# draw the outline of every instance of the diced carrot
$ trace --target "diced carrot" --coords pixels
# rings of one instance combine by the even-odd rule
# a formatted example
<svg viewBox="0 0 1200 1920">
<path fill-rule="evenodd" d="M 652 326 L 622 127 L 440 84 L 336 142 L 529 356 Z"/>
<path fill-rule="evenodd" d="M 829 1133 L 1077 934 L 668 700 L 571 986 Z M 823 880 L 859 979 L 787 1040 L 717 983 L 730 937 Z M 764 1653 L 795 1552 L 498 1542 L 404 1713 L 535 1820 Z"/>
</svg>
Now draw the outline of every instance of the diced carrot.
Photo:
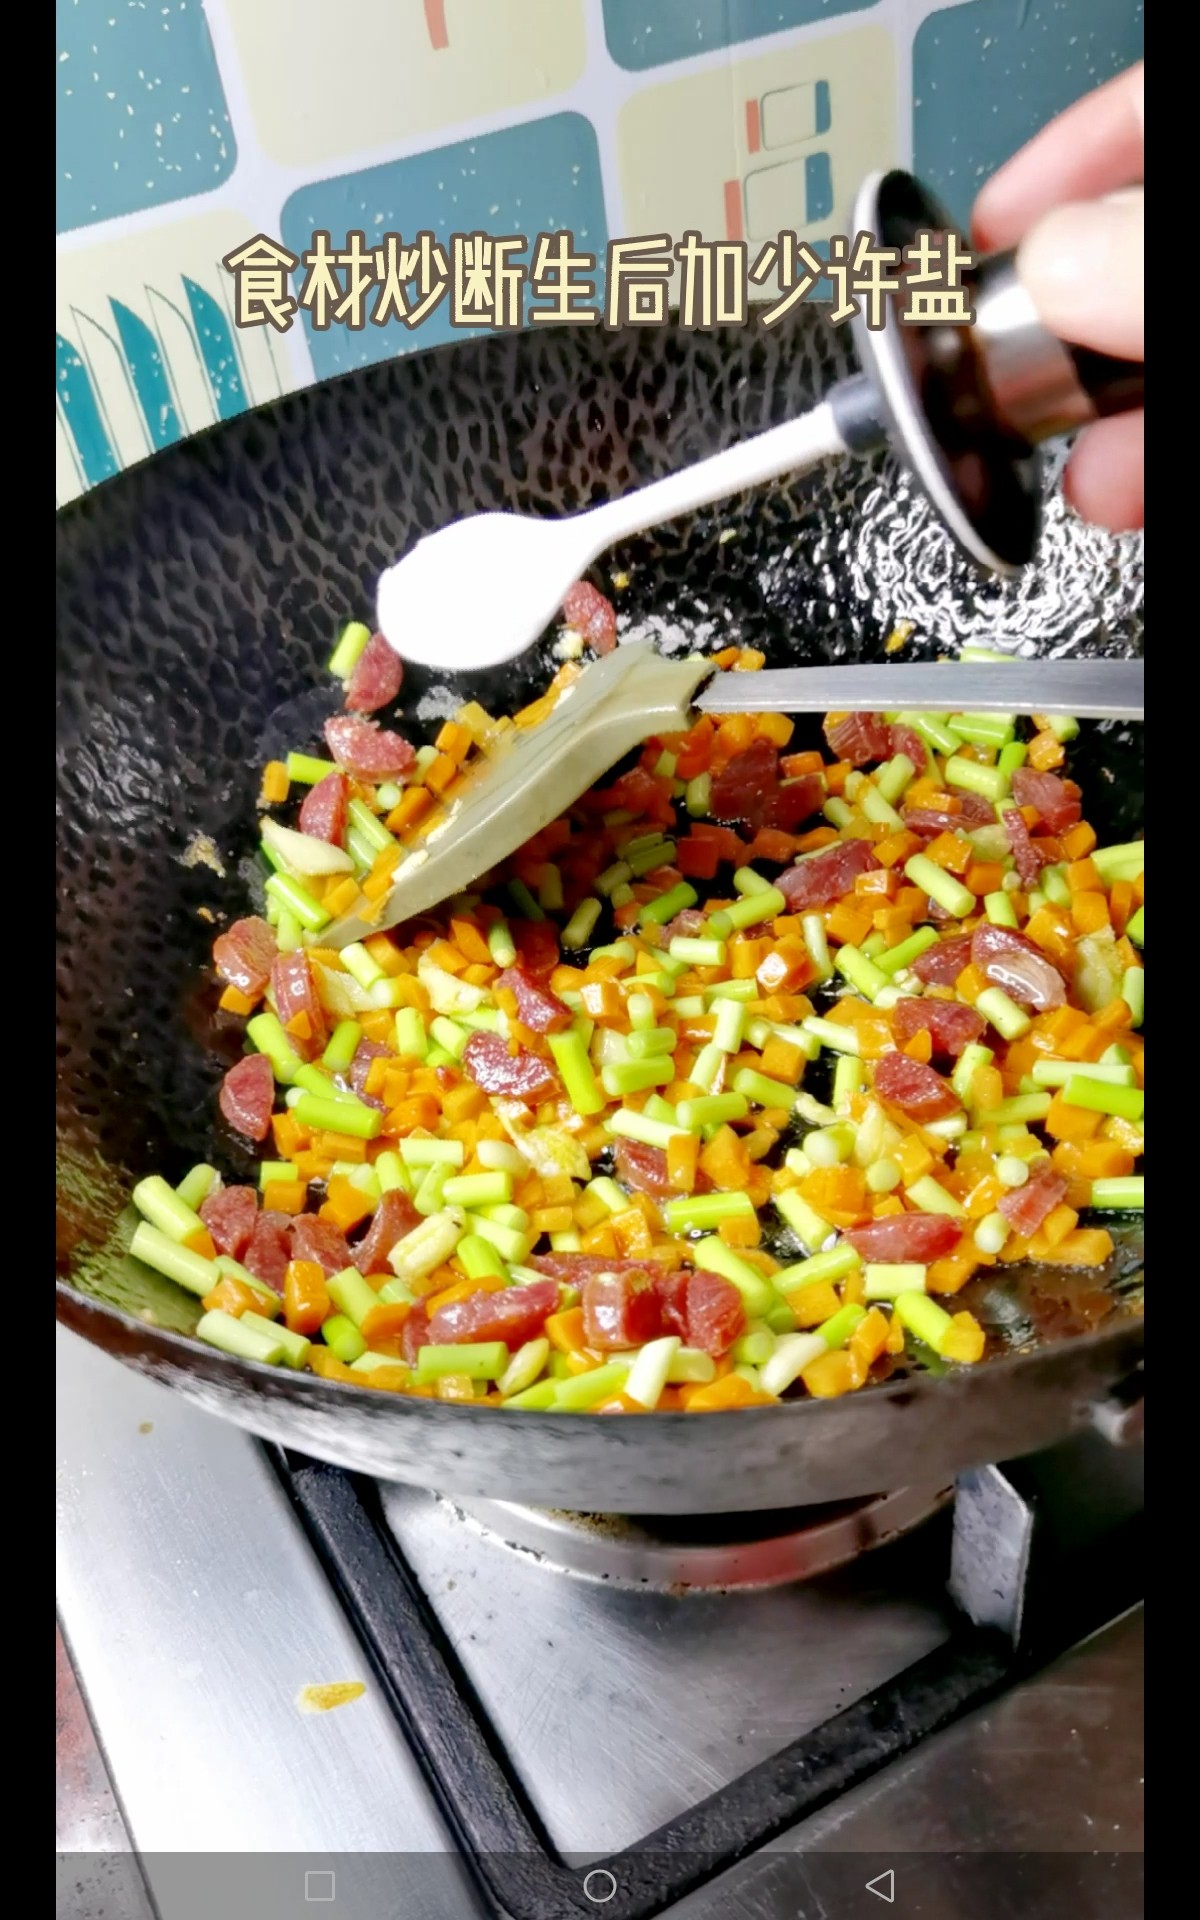
<svg viewBox="0 0 1200 1920">
<path fill-rule="evenodd" d="M 1000 1069 L 989 1063 L 976 1068 L 971 1078 L 970 1093 L 970 1105 L 979 1112 L 989 1112 L 1000 1105 L 1005 1095 L 1004 1076 Z"/>
<path fill-rule="evenodd" d="M 867 1365 L 854 1350 L 848 1347 L 821 1355 L 802 1371 L 801 1378 L 806 1389 L 812 1397 L 823 1398 L 837 1397 L 855 1390 L 865 1382 Z"/>
<path fill-rule="evenodd" d="M 1081 935 L 1093 934 L 1110 925 L 1110 917 L 1108 900 L 1102 891 L 1079 891 L 1072 896 L 1071 919 L 1077 932 Z"/>
<path fill-rule="evenodd" d="M 784 756 L 780 763 L 780 770 L 784 780 L 793 780 L 807 774 L 824 772 L 824 762 L 819 751 L 809 750 Z"/>
<path fill-rule="evenodd" d="M 982 1359 L 986 1348 L 986 1337 L 983 1329 L 972 1314 L 961 1312 L 952 1316 L 950 1328 L 944 1334 L 941 1357 L 957 1363 L 973 1364 Z"/>
<path fill-rule="evenodd" d="M 935 1159 L 916 1134 L 906 1134 L 893 1149 L 889 1150 L 889 1155 L 900 1167 L 904 1184 L 908 1187 L 933 1169 Z"/>
<path fill-rule="evenodd" d="M 404 1100 L 386 1114 L 382 1131 L 393 1137 L 403 1137 L 417 1130 L 432 1132 L 436 1127 L 438 1118 L 438 1103 L 432 1096 L 421 1094 Z"/>
<path fill-rule="evenodd" d="M 746 1187 L 750 1179 L 751 1163 L 740 1140 L 730 1127 L 723 1125 L 701 1152 L 699 1158 L 700 1168 L 718 1189 L 736 1191 Z"/>
<path fill-rule="evenodd" d="M 866 938 L 871 929 L 871 910 L 850 899 L 844 899 L 826 914 L 826 926 L 829 936 L 839 944 L 858 945 Z"/>
<path fill-rule="evenodd" d="M 1028 745 L 1027 759 L 1030 766 L 1039 771 L 1047 771 L 1063 765 L 1066 757 L 1064 746 L 1052 732 L 1044 731 L 1036 734 Z"/>
<path fill-rule="evenodd" d="M 352 1133 L 313 1133 L 313 1152 L 325 1160 L 353 1160 L 364 1161 L 367 1156 L 367 1143 Z"/>
<path fill-rule="evenodd" d="M 932 1037 L 929 1029 L 918 1029 L 904 1045 L 901 1050 L 910 1057 L 927 1065 L 932 1058 Z"/>
<path fill-rule="evenodd" d="M 687 1389 L 686 1412 L 699 1413 L 773 1403 L 773 1396 L 757 1392 L 740 1374 L 731 1373 L 705 1385 Z"/>
<path fill-rule="evenodd" d="M 237 1319 L 243 1313 L 249 1311 L 260 1313 L 264 1304 L 262 1297 L 249 1285 L 231 1276 L 226 1276 L 203 1298 L 202 1305 L 206 1311 L 225 1311 Z"/>
<path fill-rule="evenodd" d="M 1083 1268 L 1091 1268 L 1103 1265 L 1113 1252 L 1113 1242 L 1107 1230 L 1096 1228 L 1077 1228 L 1042 1256 L 1044 1264 Z"/>
<path fill-rule="evenodd" d="M 1117 1141 L 1099 1138 L 1079 1143 L 1067 1141 L 1061 1142 L 1053 1149 L 1052 1160 L 1057 1170 L 1067 1178 L 1077 1178 L 1089 1183 L 1096 1178 L 1124 1177 L 1132 1173 L 1135 1163 L 1134 1154 Z"/>
<path fill-rule="evenodd" d="M 771 941 L 757 936 L 735 935 L 728 947 L 729 970 L 733 979 L 753 979 L 771 951 Z"/>
<path fill-rule="evenodd" d="M 861 1169 L 850 1165 L 839 1164 L 829 1167 L 817 1167 L 802 1178 L 800 1190 L 804 1198 L 824 1217 L 829 1217 L 837 1224 L 836 1215 L 844 1214 L 856 1217 L 864 1209 L 867 1191 L 865 1177 Z"/>
<path fill-rule="evenodd" d="M 286 802 L 290 788 L 290 781 L 286 765 L 278 761 L 269 761 L 263 769 L 260 793 L 261 802 L 266 805 L 278 805 Z"/>
<path fill-rule="evenodd" d="M 676 859 L 680 871 L 685 877 L 709 880 L 715 878 L 719 862 L 717 849 L 715 845 L 694 835 L 688 835 L 677 844 Z"/>
<path fill-rule="evenodd" d="M 792 1085 L 798 1084 L 804 1069 L 804 1057 L 799 1048 L 774 1035 L 762 1050 L 761 1061 L 761 1071 L 766 1077 Z"/>
<path fill-rule="evenodd" d="M 434 803 L 432 792 L 423 787 L 410 787 L 405 790 L 397 804 L 386 817 L 385 826 L 394 834 L 402 834 L 422 820 L 430 811 Z"/>
<path fill-rule="evenodd" d="M 247 995 L 231 985 L 224 988 L 218 1004 L 221 1011 L 241 1016 L 246 1016 L 252 1013 L 258 1002 L 256 997 Z"/>
<path fill-rule="evenodd" d="M 756 722 L 756 737 L 767 740 L 777 747 L 782 748 L 788 744 L 794 731 L 794 722 L 785 715 L 778 713 L 765 713 L 758 716 Z"/>
<path fill-rule="evenodd" d="M 920 848 L 921 843 L 918 836 L 905 829 L 887 835 L 874 846 L 875 857 L 888 869 L 897 869 Z"/>
<path fill-rule="evenodd" d="M 581 1234 L 581 1250 L 587 1254 L 599 1255 L 606 1258 L 619 1258 L 619 1250 L 616 1238 L 607 1218 Z"/>
<path fill-rule="evenodd" d="M 621 1256 L 627 1258 L 639 1258 L 649 1254 L 653 1243 L 650 1227 L 640 1209 L 635 1203 L 626 1211 L 612 1217 L 610 1224 Z"/>
<path fill-rule="evenodd" d="M 269 1181 L 263 1190 L 263 1204 L 265 1209 L 278 1211 L 291 1215 L 298 1215 L 304 1211 L 307 1200 L 307 1186 L 304 1181 Z"/>
<path fill-rule="evenodd" d="M 368 1376 L 353 1372 L 351 1368 L 337 1358 L 330 1349 L 318 1345 L 313 1347 L 308 1357 L 308 1364 L 311 1370 L 323 1379 L 361 1387 Z"/>
<path fill-rule="evenodd" d="M 785 1296 L 788 1305 L 796 1316 L 798 1327 L 802 1329 L 812 1328 L 820 1325 L 838 1311 L 842 1303 L 833 1285 L 829 1282 L 812 1281 L 798 1287 Z"/>
<path fill-rule="evenodd" d="M 334 1173 L 325 1191 L 325 1198 L 321 1208 L 321 1219 L 330 1221 L 343 1232 L 348 1233 L 374 1209 L 371 1197 L 342 1174 Z"/>
<path fill-rule="evenodd" d="M 1036 913 L 1031 914 L 1025 928 L 1025 936 L 1053 960 L 1065 960 L 1074 948 L 1074 929 L 1069 916 L 1056 907 L 1039 907 Z"/>
<path fill-rule="evenodd" d="M 284 1279 L 284 1317 L 288 1329 L 299 1334 L 312 1336 L 331 1313 L 331 1302 L 327 1289 L 324 1271 L 318 1263 L 306 1261 L 290 1261 L 286 1267 Z"/>
<path fill-rule="evenodd" d="M 975 856 L 975 848 L 959 833 L 941 833 L 925 847 L 926 858 L 933 861 L 934 867 L 943 867 L 947 873 L 965 874 Z"/>
<path fill-rule="evenodd" d="M 668 1184 L 681 1191 L 690 1193 L 694 1189 L 698 1167 L 699 1143 L 695 1135 L 676 1133 L 670 1139 L 666 1150 Z"/>
<path fill-rule="evenodd" d="M 987 975 L 973 963 L 969 963 L 960 973 L 955 982 L 955 994 L 968 1005 L 973 1006 L 980 996 L 990 984 Z"/>
<path fill-rule="evenodd" d="M 851 1352 L 865 1373 L 886 1349 L 889 1329 L 888 1319 L 877 1307 L 871 1307 L 850 1337 L 849 1346 Z"/>
<path fill-rule="evenodd" d="M 957 1293 L 970 1279 L 982 1263 L 974 1249 L 966 1250 L 960 1249 L 933 1262 L 927 1268 L 927 1286 L 930 1292 L 944 1295 Z"/>
<path fill-rule="evenodd" d="M 205 1259 L 214 1260 L 217 1252 L 216 1247 L 207 1229 L 201 1226 L 186 1237 L 183 1244 L 187 1249 L 200 1255 Z"/>
<path fill-rule="evenodd" d="M 1052 1100 L 1050 1108 L 1042 1124 L 1046 1132 L 1057 1141 L 1079 1142 L 1089 1140 L 1098 1130 L 1104 1116 L 1085 1109 L 1068 1105 L 1060 1092 L 1056 1092 Z"/>
<path fill-rule="evenodd" d="M 999 863 L 974 861 L 968 868 L 964 877 L 964 882 L 970 891 L 979 896 L 998 891 L 1002 888 L 1004 869 Z"/>
<path fill-rule="evenodd" d="M 586 1344 L 584 1333 L 582 1307 L 576 1307 L 550 1315 L 545 1323 L 544 1335 L 558 1351 L 566 1353 L 577 1352 L 583 1349 Z"/>
</svg>

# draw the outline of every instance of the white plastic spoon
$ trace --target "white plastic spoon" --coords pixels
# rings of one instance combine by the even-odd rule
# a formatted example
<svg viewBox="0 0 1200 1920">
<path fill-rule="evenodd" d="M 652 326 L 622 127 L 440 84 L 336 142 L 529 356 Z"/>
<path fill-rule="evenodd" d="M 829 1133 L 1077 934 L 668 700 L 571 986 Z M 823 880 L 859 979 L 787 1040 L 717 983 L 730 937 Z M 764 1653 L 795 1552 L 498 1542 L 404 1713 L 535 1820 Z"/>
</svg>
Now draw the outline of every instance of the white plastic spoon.
<svg viewBox="0 0 1200 1920">
<path fill-rule="evenodd" d="M 377 603 L 377 627 L 405 659 L 431 667 L 475 670 L 503 663 L 533 644 L 558 612 L 567 593 L 595 559 L 622 540 L 790 472 L 802 472 L 848 450 L 829 400 L 805 414 L 617 499 L 565 518 L 541 519 L 510 513 L 483 513 L 454 523 L 423 539 L 380 579 Z"/>
</svg>

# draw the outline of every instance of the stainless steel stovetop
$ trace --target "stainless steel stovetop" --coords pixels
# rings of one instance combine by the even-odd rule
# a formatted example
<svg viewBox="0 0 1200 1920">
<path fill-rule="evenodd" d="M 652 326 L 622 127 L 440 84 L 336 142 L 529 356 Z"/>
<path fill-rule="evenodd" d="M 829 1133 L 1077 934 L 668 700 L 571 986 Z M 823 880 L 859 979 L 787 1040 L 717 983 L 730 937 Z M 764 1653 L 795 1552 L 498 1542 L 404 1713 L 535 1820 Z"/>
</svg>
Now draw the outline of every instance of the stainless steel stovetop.
<svg viewBox="0 0 1200 1920">
<path fill-rule="evenodd" d="M 286 1475 L 258 1443 L 194 1410 L 59 1331 L 57 1608 L 124 1823 L 74 1827 L 76 1852 L 60 1858 L 59 1913 L 122 1920 L 308 1916 L 434 1920 L 667 1911 L 673 1920 L 879 1913 L 956 1920 L 960 1915 L 1132 1919 L 1141 1911 L 1142 1620 L 1126 1534 L 1109 1534 L 1141 1509 L 1141 1457 L 1095 1441 L 1014 1479 L 986 1471 L 947 1504 L 945 1489 L 924 1489 L 847 1513 L 775 1520 L 768 1541 L 686 1526 L 642 1528 L 479 1506 L 469 1512 L 412 1488 L 359 1489 L 323 1468 Z M 361 1681 L 362 1695 L 330 1711 L 303 1711 L 304 1689 Z M 1034 1643 L 1052 1617 L 1051 1658 L 1011 1667 L 1012 1643 Z M 1089 1638 L 1058 1617 L 1077 1587 Z M 664 1909 L 653 1890 L 692 1883 Z M 461 1856 L 475 1845 L 486 1870 L 472 1874 Z M 132 1843 L 139 1866 L 111 1856 Z"/>
</svg>

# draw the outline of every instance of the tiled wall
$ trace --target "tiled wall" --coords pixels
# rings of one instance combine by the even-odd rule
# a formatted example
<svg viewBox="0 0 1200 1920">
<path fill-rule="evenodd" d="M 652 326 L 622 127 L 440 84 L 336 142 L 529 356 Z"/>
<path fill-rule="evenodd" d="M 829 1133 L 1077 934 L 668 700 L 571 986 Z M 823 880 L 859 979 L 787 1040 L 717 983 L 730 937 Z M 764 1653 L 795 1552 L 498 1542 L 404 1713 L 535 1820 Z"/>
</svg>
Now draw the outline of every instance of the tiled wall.
<svg viewBox="0 0 1200 1920">
<path fill-rule="evenodd" d="M 878 165 L 912 165 L 964 220 L 980 181 L 1055 112 L 1142 54 L 1142 0 L 57 0 L 56 496 L 59 503 L 197 428 L 356 364 L 443 341 L 451 332 L 444 305 L 420 328 L 235 330 L 224 255 L 259 231 L 301 252 L 314 230 L 404 233 L 572 231 L 585 250 L 602 256 L 608 237 L 661 231 L 760 241 L 787 225 L 814 242 L 840 228 L 860 176 Z"/>
</svg>

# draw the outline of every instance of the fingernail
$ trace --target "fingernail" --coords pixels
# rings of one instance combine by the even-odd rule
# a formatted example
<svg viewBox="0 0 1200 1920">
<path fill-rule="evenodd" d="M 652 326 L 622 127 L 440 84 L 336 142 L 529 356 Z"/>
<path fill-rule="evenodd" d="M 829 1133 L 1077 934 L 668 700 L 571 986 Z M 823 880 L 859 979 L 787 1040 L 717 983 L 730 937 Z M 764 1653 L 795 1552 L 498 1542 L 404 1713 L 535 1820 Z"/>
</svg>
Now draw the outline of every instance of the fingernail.
<svg viewBox="0 0 1200 1920">
<path fill-rule="evenodd" d="M 1135 276 L 1140 279 L 1143 265 L 1142 194 L 1123 192 L 1097 202 L 1073 204 L 1053 210 L 1038 222 L 1019 245 L 1017 271 L 1045 326 L 1066 337 L 1095 322 L 1098 308 L 1104 308 Z"/>
</svg>

